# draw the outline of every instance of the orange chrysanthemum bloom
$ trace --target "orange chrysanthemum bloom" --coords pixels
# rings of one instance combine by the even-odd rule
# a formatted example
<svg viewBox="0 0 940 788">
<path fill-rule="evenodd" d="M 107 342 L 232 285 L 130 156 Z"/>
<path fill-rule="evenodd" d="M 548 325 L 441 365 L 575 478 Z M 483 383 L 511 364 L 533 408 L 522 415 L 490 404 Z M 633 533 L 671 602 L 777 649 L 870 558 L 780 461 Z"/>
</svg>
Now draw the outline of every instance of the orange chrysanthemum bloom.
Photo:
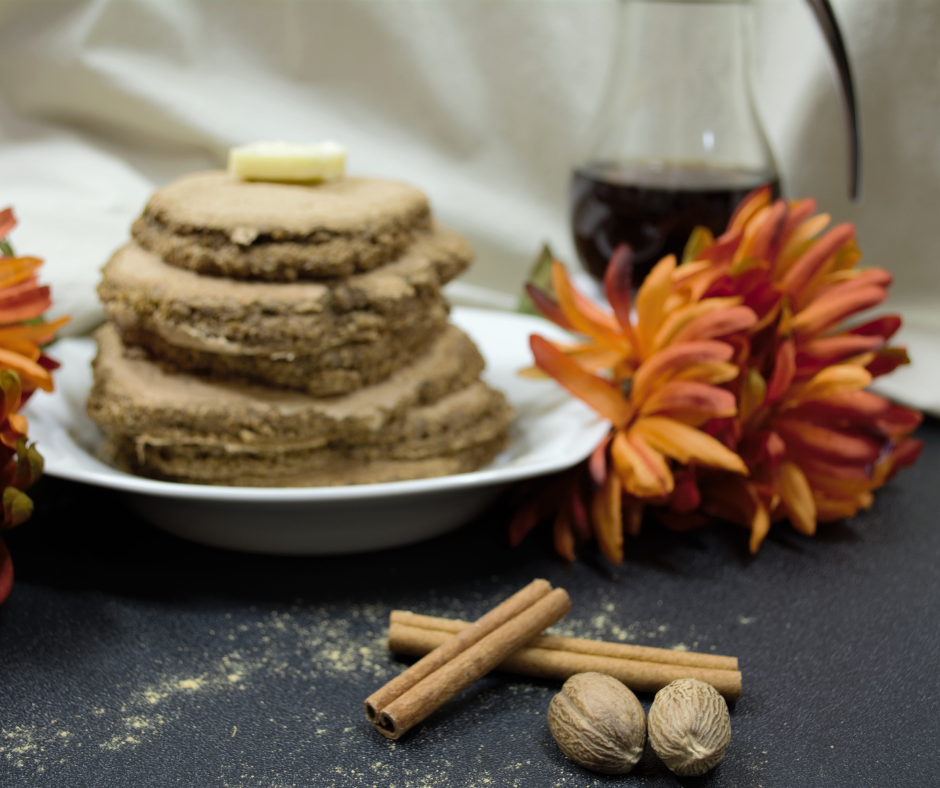
<svg viewBox="0 0 940 788">
<path fill-rule="evenodd" d="M 37 271 L 43 261 L 35 257 L 15 257 L 6 237 L 16 224 L 12 209 L 0 210 L 0 488 L 2 499 L 2 514 L 0 528 L 13 528 L 28 519 L 33 509 L 33 503 L 24 492 L 42 473 L 43 461 L 35 446 L 27 443 L 28 421 L 18 410 L 35 390 L 53 391 L 51 372 L 59 365 L 43 353 L 42 346 L 52 341 L 57 330 L 68 321 L 67 317 L 48 324 L 41 317 L 51 305 L 50 287 L 39 285 Z M 5 544 L 0 537 L 0 604 L 7 598 L 13 583 L 13 564 Z"/>
<path fill-rule="evenodd" d="M 702 511 L 736 521 L 751 529 L 751 550 L 756 553 L 772 522 L 787 518 L 797 530 L 810 536 L 819 522 L 850 516 L 872 504 L 872 493 L 899 469 L 915 461 L 921 444 L 909 436 L 921 421 L 921 415 L 865 390 L 874 376 L 885 374 L 908 360 L 904 350 L 886 345 L 901 323 L 893 314 L 845 330 L 839 325 L 852 315 L 885 302 L 891 277 L 884 269 L 856 269 L 861 256 L 855 244 L 853 225 L 837 225 L 817 238 L 829 221 L 826 215 L 812 216 L 816 205 L 810 200 L 771 203 L 768 190 L 759 190 L 745 199 L 724 236 L 712 242 L 700 232 L 685 276 L 677 278 L 677 284 L 707 298 L 736 293 L 758 314 L 759 320 L 748 339 L 740 377 L 734 384 L 740 408 L 737 418 L 712 426 L 714 433 L 740 454 L 752 471 L 747 482 L 713 474 L 703 486 Z"/>
<path fill-rule="evenodd" d="M 530 286 L 529 294 L 546 317 L 587 339 L 579 344 L 558 345 L 536 336 L 531 339 L 536 365 L 612 422 L 611 436 L 596 450 L 588 466 L 591 483 L 578 477 L 554 498 L 556 549 L 573 560 L 575 543 L 592 529 L 603 553 L 616 563 L 622 559 L 622 533 L 638 534 L 644 508 L 650 507 L 659 519 L 675 531 L 700 526 L 716 515 L 751 529 L 750 549 L 756 553 L 772 522 L 786 518 L 802 533 L 813 534 L 817 522 L 848 516 L 871 504 L 873 490 L 917 457 L 921 444 L 910 437 L 921 416 L 864 390 L 873 377 L 908 361 L 903 350 L 886 346 L 901 321 L 893 315 L 844 330 L 838 327 L 850 315 L 884 302 L 891 277 L 882 269 L 855 270 L 859 258 L 852 225 L 839 225 L 817 238 L 829 221 L 810 200 L 771 203 L 769 188 L 746 197 L 717 241 L 702 227 L 693 234 L 681 266 L 670 255 L 655 267 L 637 294 L 635 320 L 631 315 L 629 250 L 621 247 L 612 258 L 604 288 L 614 314 L 609 314 L 575 291 L 559 262 L 552 265 L 553 296 Z M 532 501 L 520 509 L 509 533 L 516 544 L 547 510 Z"/>
</svg>

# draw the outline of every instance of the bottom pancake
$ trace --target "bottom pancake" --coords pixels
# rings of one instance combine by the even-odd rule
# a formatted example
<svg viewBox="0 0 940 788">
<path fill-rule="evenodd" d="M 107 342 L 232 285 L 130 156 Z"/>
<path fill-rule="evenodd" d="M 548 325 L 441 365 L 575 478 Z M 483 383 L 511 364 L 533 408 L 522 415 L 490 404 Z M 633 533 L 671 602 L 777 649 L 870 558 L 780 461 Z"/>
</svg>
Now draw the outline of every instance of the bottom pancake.
<svg viewBox="0 0 940 788">
<path fill-rule="evenodd" d="M 478 353 L 467 337 L 451 326 L 425 354 L 384 382 L 343 397 L 323 398 L 250 386 L 242 388 L 185 374 L 175 374 L 125 350 L 112 327 L 99 331 L 99 354 L 95 364 L 95 383 L 88 410 L 107 435 L 106 453 L 120 468 L 142 476 L 186 483 L 245 486 L 325 486 L 372 483 L 440 476 L 471 471 L 488 463 L 508 445 L 513 411 L 503 395 L 479 379 Z"/>
</svg>

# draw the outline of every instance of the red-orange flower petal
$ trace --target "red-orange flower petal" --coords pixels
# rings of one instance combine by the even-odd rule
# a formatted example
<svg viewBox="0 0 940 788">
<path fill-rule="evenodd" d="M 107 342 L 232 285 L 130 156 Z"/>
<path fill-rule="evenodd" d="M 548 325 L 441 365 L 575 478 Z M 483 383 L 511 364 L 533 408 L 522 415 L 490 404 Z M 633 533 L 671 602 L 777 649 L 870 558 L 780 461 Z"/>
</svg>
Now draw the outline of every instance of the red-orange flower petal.
<svg viewBox="0 0 940 788">
<path fill-rule="evenodd" d="M 677 381 L 673 380 L 658 389 L 641 405 L 640 414 L 644 416 L 671 411 L 689 412 L 712 418 L 719 418 L 732 416 L 738 413 L 734 395 L 730 391 L 695 381 Z"/>
<path fill-rule="evenodd" d="M 753 310 L 746 306 L 738 306 L 702 315 L 689 322 L 674 335 L 672 342 L 677 343 L 689 341 L 712 339 L 747 330 L 753 327 L 757 322 L 757 316 Z"/>
<path fill-rule="evenodd" d="M 627 492 L 638 497 L 656 497 L 668 495 L 673 490 L 674 484 L 673 476 L 663 456 L 649 445 L 638 435 L 629 435 L 621 430 L 616 434 L 611 445 L 611 456 Z"/>
<path fill-rule="evenodd" d="M 732 358 L 733 348 L 726 343 L 713 340 L 707 340 L 673 345 L 658 352 L 640 365 L 633 379 L 631 391 L 631 397 L 634 402 L 641 402 L 662 382 L 692 365 L 696 365 L 711 362 L 728 362 Z"/>
<path fill-rule="evenodd" d="M 50 373 L 38 364 L 14 352 L 0 348 L 0 366 L 16 371 L 23 379 L 46 391 L 53 391 L 53 383 Z"/>
<path fill-rule="evenodd" d="M 537 365 L 573 394 L 579 398 L 616 426 L 621 426 L 629 420 L 633 410 L 618 389 L 608 382 L 585 371 L 579 364 L 557 349 L 548 340 L 533 334 L 530 338 L 530 346 Z"/>
<path fill-rule="evenodd" d="M 576 557 L 574 552 L 575 540 L 567 510 L 563 506 L 559 511 L 555 519 L 553 527 L 553 542 L 556 552 L 562 557 L 573 563 Z"/>
<path fill-rule="evenodd" d="M 632 260 L 633 256 L 630 247 L 625 244 L 620 244 L 615 250 L 608 264 L 604 280 L 605 293 L 617 320 L 632 345 L 636 345 L 631 322 L 631 314 Z"/>
<path fill-rule="evenodd" d="M 8 297 L 0 291 L 0 323 L 5 324 L 34 319 L 41 316 L 51 305 L 50 287 L 46 286 L 40 287 L 34 283 L 29 289 L 17 292 L 13 295 Z"/>
<path fill-rule="evenodd" d="M 8 207 L 0 211 L 0 239 L 4 238 L 15 228 L 17 221 L 11 207 Z M 2 598 L 0 598 L 0 602 L 2 602 Z"/>
<path fill-rule="evenodd" d="M 868 285 L 857 288 L 836 288 L 817 299 L 793 317 L 790 324 L 792 330 L 799 338 L 817 334 L 840 322 L 847 317 L 859 311 L 878 305 L 887 299 L 887 292 L 882 286 Z"/>
<path fill-rule="evenodd" d="M 867 322 L 850 329 L 847 333 L 864 336 L 879 336 L 886 340 L 891 338 L 899 329 L 902 321 L 899 315 L 888 315 Z"/>
<path fill-rule="evenodd" d="M 782 342 L 777 348 L 773 373 L 767 387 L 765 401 L 769 404 L 776 402 L 785 394 L 792 384 L 796 371 L 796 353 L 795 344 L 792 339 Z"/>
<path fill-rule="evenodd" d="M 8 550 L 2 538 L 0 538 L 0 604 L 2 604 L 8 597 L 13 585 L 14 577 L 13 563 Z"/>
<path fill-rule="evenodd" d="M 687 464 L 693 461 L 707 466 L 721 468 L 747 476 L 748 470 L 740 457 L 711 436 L 699 430 L 672 419 L 658 416 L 651 416 L 639 420 L 631 429 L 631 434 L 636 434 L 653 448 L 678 461 Z"/>
<path fill-rule="evenodd" d="M 845 223 L 832 228 L 806 251 L 800 258 L 796 260 L 782 281 L 782 290 L 794 296 L 798 296 L 806 285 L 835 253 L 842 246 L 855 237 L 855 229 L 853 225 Z"/>
<path fill-rule="evenodd" d="M 778 492 L 791 523 L 796 530 L 808 536 L 813 535 L 816 529 L 816 509 L 810 485 L 799 466 L 791 462 L 783 462 L 778 468 L 775 480 L 775 488 Z"/>
<path fill-rule="evenodd" d="M 851 357 L 878 349 L 883 345 L 884 339 L 877 335 L 870 336 L 848 334 L 839 336 L 818 338 L 801 344 L 796 355 L 797 376 L 804 376 L 808 374 L 814 374 L 824 367 L 839 363 Z"/>
<path fill-rule="evenodd" d="M 600 343 L 608 343 L 622 331 L 611 315 L 604 312 L 581 294 L 573 287 L 562 264 L 556 260 L 552 262 L 552 282 L 560 308 L 570 325 L 577 331 L 593 338 Z"/>
<path fill-rule="evenodd" d="M 863 464 L 875 461 L 880 454 L 880 447 L 877 441 L 865 436 L 831 428 L 805 421 L 782 418 L 774 421 L 774 429 L 778 432 L 790 448 L 810 452 L 837 462 Z"/>
<path fill-rule="evenodd" d="M 541 314 L 562 328 L 569 331 L 575 331 L 576 329 L 567 318 L 558 303 L 547 293 L 531 283 L 525 284 L 525 291 Z"/>
<path fill-rule="evenodd" d="M 615 473 L 610 473 L 605 481 L 604 485 L 594 496 L 592 503 L 592 518 L 597 542 L 602 554 L 610 561 L 615 564 L 620 564 L 623 559 L 623 534 L 621 500 L 622 490 L 620 476 Z"/>
</svg>

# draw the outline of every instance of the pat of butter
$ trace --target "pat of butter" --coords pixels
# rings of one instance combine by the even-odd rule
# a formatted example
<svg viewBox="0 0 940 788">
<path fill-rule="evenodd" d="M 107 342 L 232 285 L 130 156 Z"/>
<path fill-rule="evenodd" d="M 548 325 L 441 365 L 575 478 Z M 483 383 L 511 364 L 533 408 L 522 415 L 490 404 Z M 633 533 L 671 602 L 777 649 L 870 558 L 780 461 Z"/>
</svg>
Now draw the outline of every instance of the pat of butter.
<svg viewBox="0 0 940 788">
<path fill-rule="evenodd" d="M 231 174 L 244 180 L 298 183 L 309 183 L 333 181 L 340 179 L 344 176 L 347 151 L 343 146 L 331 141 L 313 144 L 299 144 L 277 141 L 254 143 L 230 149 L 228 167 Z"/>
</svg>

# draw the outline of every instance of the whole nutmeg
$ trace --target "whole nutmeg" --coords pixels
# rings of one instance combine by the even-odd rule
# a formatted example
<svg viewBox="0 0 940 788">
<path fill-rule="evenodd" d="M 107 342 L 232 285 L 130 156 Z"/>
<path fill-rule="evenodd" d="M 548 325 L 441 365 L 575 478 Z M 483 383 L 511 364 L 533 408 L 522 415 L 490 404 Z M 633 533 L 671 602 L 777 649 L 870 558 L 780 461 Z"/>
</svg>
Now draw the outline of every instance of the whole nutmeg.
<svg viewBox="0 0 940 788">
<path fill-rule="evenodd" d="M 648 729 L 650 744 L 655 752 L 672 772 L 680 776 L 696 776 L 704 774 L 721 761 L 729 745 L 731 737 L 730 717 L 725 699 L 709 684 L 692 678 L 674 681 L 657 692 L 649 712 Z"/>
<path fill-rule="evenodd" d="M 558 746 L 567 757 L 587 769 L 606 774 L 621 774 L 629 772 L 641 758 L 646 738 L 645 714 L 642 707 L 634 694 L 620 682 L 609 676 L 587 671 L 570 677 L 550 703 L 548 714 L 549 728 Z"/>
</svg>

